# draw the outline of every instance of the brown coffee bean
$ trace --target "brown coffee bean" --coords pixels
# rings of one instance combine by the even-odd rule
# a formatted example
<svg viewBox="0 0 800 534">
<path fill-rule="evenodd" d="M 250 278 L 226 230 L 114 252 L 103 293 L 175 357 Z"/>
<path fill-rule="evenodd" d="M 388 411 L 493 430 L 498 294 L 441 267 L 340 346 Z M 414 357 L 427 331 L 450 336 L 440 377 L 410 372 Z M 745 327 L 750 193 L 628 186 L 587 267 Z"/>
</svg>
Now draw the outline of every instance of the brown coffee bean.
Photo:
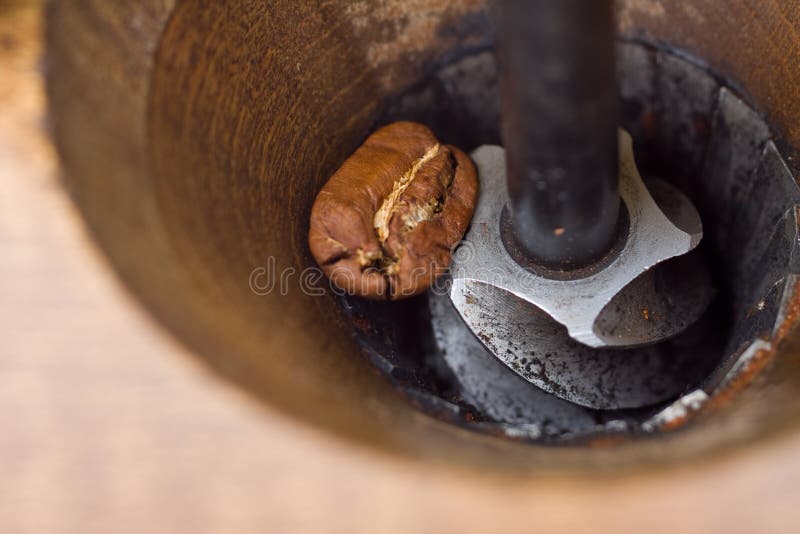
<svg viewBox="0 0 800 534">
<path fill-rule="evenodd" d="M 397 122 L 381 128 L 370 136 L 327 182 L 317 196 L 311 212 L 309 242 L 311 251 L 323 271 L 335 285 L 348 293 L 370 298 L 402 299 L 424 292 L 450 263 L 452 247 L 462 238 L 472 216 L 477 194 L 477 171 L 469 157 L 456 147 L 440 144 L 428 127 L 413 122 Z"/>
</svg>

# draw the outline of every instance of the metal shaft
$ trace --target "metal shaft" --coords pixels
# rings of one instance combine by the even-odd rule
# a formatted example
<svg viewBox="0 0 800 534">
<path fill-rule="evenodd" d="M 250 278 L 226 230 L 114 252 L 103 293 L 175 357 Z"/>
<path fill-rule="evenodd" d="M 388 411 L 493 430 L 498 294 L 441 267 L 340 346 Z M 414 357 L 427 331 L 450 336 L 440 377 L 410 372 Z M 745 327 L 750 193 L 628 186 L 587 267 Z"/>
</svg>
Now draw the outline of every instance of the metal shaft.
<svg viewBox="0 0 800 534">
<path fill-rule="evenodd" d="M 617 165 L 617 139 L 618 107 L 615 75 L 613 5 L 611 0 L 502 0 L 497 3 L 496 11 L 504 141 L 508 158 L 507 170 L 512 230 L 517 243 L 531 259 L 564 268 L 580 266 L 599 258 L 611 247 L 616 236 L 619 208 Z"/>
</svg>

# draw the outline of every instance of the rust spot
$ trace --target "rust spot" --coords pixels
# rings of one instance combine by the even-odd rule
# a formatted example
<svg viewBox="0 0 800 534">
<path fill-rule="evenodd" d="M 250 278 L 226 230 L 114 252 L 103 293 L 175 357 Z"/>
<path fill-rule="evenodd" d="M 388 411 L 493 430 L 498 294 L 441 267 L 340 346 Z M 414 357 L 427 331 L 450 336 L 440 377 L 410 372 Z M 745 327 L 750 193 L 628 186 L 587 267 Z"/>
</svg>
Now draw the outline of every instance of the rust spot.
<svg viewBox="0 0 800 534">
<path fill-rule="evenodd" d="M 729 405 L 732 400 L 745 389 L 764 368 L 768 362 L 775 353 L 774 345 L 770 350 L 763 349 L 754 354 L 741 371 L 726 384 L 725 388 L 717 392 L 710 400 L 708 404 L 708 410 L 714 410 L 719 409 Z"/>
<path fill-rule="evenodd" d="M 642 114 L 641 121 L 644 134 L 647 139 L 652 139 L 656 137 L 658 130 L 658 118 L 656 113 L 652 110 L 647 110 Z"/>
<path fill-rule="evenodd" d="M 366 318 L 360 317 L 355 317 L 351 319 L 352 324 L 361 332 L 368 332 L 370 329 L 370 322 Z"/>
<path fill-rule="evenodd" d="M 700 135 L 704 137 L 710 135 L 711 127 L 710 120 L 709 122 L 708 118 L 702 115 L 696 115 L 693 120 L 694 124 L 695 131 Z"/>
<path fill-rule="evenodd" d="M 685 416 L 675 417 L 667 421 L 660 426 L 659 430 L 663 432 L 674 430 L 683 426 L 687 423 L 690 417 L 688 412 Z"/>
<path fill-rule="evenodd" d="M 748 386 L 750 385 L 777 353 L 777 348 L 786 335 L 796 326 L 800 315 L 800 281 L 792 287 L 793 295 L 791 301 L 787 304 L 785 316 L 783 320 L 776 330 L 775 336 L 768 340 L 771 348 L 758 350 L 743 367 L 740 372 L 725 384 L 723 389 L 721 389 L 712 396 L 707 405 L 709 409 L 713 410 L 725 407 Z"/>
<path fill-rule="evenodd" d="M 793 291 L 793 297 L 786 307 L 786 314 L 784 320 L 778 328 L 775 336 L 775 340 L 778 341 L 782 340 L 796 324 L 800 318 L 800 281 L 798 281 L 792 289 Z"/>
</svg>

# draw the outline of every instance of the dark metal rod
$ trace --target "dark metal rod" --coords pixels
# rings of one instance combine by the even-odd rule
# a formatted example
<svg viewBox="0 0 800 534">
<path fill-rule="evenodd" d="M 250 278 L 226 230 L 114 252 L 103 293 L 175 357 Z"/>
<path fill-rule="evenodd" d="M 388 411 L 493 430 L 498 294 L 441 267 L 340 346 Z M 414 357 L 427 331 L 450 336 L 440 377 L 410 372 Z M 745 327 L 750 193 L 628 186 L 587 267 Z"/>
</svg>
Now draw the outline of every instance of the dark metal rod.
<svg viewBox="0 0 800 534">
<path fill-rule="evenodd" d="M 609 250 L 616 237 L 619 209 L 617 166 L 617 142 L 618 106 L 615 73 L 613 4 L 611 0 L 500 0 L 496 6 L 503 137 L 508 160 L 507 168 L 512 230 L 517 245 L 532 259 L 563 268 L 581 266 L 596 260 Z"/>
</svg>

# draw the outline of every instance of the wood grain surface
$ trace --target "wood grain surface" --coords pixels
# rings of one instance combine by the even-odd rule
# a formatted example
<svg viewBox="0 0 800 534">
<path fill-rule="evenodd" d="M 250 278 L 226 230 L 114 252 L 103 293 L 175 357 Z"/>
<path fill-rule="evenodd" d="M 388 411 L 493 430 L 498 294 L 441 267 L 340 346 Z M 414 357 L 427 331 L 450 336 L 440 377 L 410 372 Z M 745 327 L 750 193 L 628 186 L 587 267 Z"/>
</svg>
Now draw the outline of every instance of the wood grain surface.
<svg viewBox="0 0 800 534">
<path fill-rule="evenodd" d="M 0 533 L 325 532 L 333 533 L 418 532 L 644 532 L 790 532 L 796 530 L 800 497 L 800 435 L 791 432 L 736 451 L 675 466 L 624 474 L 510 476 L 457 467 L 447 463 L 416 460 L 338 437 L 275 411 L 217 378 L 143 311 L 115 276 L 63 186 L 55 153 L 47 133 L 41 52 L 42 15 L 37 3 L 0 3 L 0 308 Z"/>
</svg>

